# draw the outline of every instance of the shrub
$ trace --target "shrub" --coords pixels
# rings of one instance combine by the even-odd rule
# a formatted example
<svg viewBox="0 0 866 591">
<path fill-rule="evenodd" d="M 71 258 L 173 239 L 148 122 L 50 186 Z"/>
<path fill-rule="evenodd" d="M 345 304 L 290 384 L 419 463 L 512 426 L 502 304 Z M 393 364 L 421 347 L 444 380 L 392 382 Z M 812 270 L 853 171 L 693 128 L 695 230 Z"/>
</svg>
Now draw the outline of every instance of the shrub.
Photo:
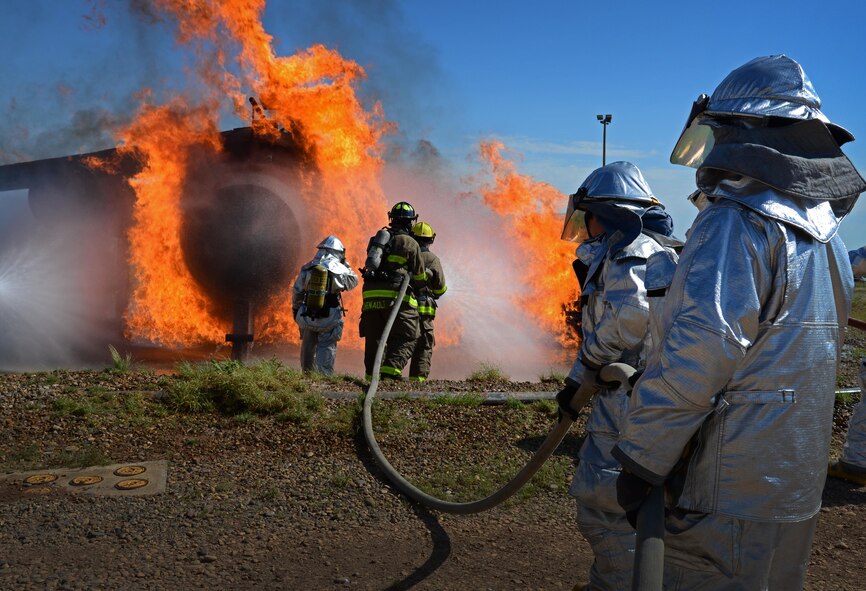
<svg viewBox="0 0 866 591">
<path fill-rule="evenodd" d="M 127 353 L 124 357 L 119 352 L 113 345 L 109 344 L 108 346 L 112 361 L 112 371 L 120 373 L 124 373 L 131 370 L 133 367 L 133 361 L 131 353 Z"/>
<path fill-rule="evenodd" d="M 504 374 L 504 373 L 498 365 L 482 362 L 477 369 L 470 374 L 467 379 L 469 381 L 487 381 L 508 380 L 508 376 Z"/>
</svg>

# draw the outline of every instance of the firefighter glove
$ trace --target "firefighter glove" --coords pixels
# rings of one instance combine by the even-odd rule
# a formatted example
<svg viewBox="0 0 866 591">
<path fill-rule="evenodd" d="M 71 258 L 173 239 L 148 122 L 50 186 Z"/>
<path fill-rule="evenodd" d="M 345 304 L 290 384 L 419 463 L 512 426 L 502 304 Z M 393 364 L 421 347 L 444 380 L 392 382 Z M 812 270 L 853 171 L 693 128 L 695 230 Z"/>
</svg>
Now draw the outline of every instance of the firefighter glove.
<svg viewBox="0 0 866 591">
<path fill-rule="evenodd" d="M 560 420 L 565 415 L 569 416 L 572 420 L 576 420 L 579 413 L 571 407 L 571 402 L 579 388 L 579 385 L 567 382 L 564 387 L 557 393 L 556 398 L 559 408 Z"/>
<path fill-rule="evenodd" d="M 652 484 L 640 477 L 624 469 L 623 469 L 617 479 L 616 486 L 618 504 L 624 509 L 628 521 L 632 527 L 636 529 L 637 515 L 641 507 L 649 496 L 652 489 Z"/>
</svg>

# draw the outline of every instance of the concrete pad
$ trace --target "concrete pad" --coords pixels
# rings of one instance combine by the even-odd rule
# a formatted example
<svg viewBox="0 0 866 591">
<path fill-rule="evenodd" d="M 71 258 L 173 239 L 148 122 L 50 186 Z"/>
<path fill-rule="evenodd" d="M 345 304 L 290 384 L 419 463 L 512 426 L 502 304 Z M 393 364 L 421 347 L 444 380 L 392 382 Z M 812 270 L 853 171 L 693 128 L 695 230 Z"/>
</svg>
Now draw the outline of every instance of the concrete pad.
<svg viewBox="0 0 866 591">
<path fill-rule="evenodd" d="M 144 462 L 133 462 L 83 468 L 58 468 L 9 474 L 0 476 L 0 501 L 7 501 L 63 494 L 80 494 L 96 496 L 142 496 L 159 494 L 165 491 L 167 475 L 167 460 Z"/>
</svg>

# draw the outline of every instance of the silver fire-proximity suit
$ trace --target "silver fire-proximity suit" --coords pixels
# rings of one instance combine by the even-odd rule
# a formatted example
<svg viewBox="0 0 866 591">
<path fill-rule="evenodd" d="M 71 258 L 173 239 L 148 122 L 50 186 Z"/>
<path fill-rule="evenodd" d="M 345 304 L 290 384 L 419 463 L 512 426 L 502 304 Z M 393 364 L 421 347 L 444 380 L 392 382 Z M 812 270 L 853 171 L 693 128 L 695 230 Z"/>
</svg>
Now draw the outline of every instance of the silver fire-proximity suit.
<svg viewBox="0 0 866 591">
<path fill-rule="evenodd" d="M 710 97 L 702 95 L 696 103 L 670 161 L 697 167 L 697 186 L 712 203 L 697 216 L 675 269 L 662 311 L 663 340 L 651 355 L 644 373 L 633 389 L 619 442 L 611 454 L 624 466 L 616 488 L 620 502 L 628 511 L 637 511 L 650 485 L 666 484 L 668 499 L 665 541 L 664 589 L 802 589 L 826 472 L 832 424 L 836 368 L 854 287 L 845 247 L 836 231 L 866 184 L 838 146 L 853 139 L 847 131 L 826 121 L 813 87 L 798 63 L 785 56 L 760 57 L 731 72 Z"/>
<path fill-rule="evenodd" d="M 855 407 L 853 414 L 850 418 L 848 431 L 841 458 L 842 468 L 856 476 L 852 479 L 866 485 L 866 357 L 860 361 L 859 379 L 861 392 L 861 399 Z M 831 475 L 834 470 L 831 465 Z"/>
<path fill-rule="evenodd" d="M 866 358 L 862 358 L 860 362 L 859 383 L 860 381 L 861 398 L 850 417 L 847 435 L 840 460 L 830 465 L 828 471 L 829 476 L 845 479 L 866 486 Z M 848 253 L 854 278 L 860 279 L 866 276 L 866 246 Z"/>
<path fill-rule="evenodd" d="M 565 383 L 574 388 L 591 377 L 587 374 L 609 363 L 623 362 L 637 368 L 644 367 L 647 352 L 652 346 L 648 331 L 649 307 L 644 280 L 647 258 L 666 249 L 663 244 L 671 243 L 672 222 L 652 193 L 638 168 L 628 162 L 615 162 L 594 171 L 572 197 L 562 238 L 571 239 L 588 234 L 568 230 L 578 216 L 594 215 L 605 231 L 582 242 L 578 248 L 575 266 L 581 286 L 581 323 L 582 341 L 577 359 Z M 626 384 L 620 387 L 602 388 L 596 393 L 586 428 L 586 438 L 579 452 L 579 461 L 569 492 L 577 500 L 577 522 L 581 532 L 593 549 L 594 559 L 589 578 L 589 589 L 615 590 L 629 588 L 634 558 L 635 535 L 616 499 L 616 480 L 620 467 L 610 452 L 617 441 L 621 419 L 627 405 Z"/>
<path fill-rule="evenodd" d="M 303 266 L 293 285 L 292 304 L 295 320 L 300 330 L 301 338 L 300 360 L 303 371 L 316 371 L 328 375 L 333 374 L 337 350 L 337 344 L 342 336 L 344 323 L 340 295 L 344 291 L 352 290 L 358 283 L 357 276 L 345 260 L 345 249 L 340 240 L 333 236 L 328 236 L 317 246 L 318 250 L 314 258 Z M 308 312 L 304 299 L 311 279 L 311 270 L 317 266 L 323 266 L 328 271 L 327 290 L 324 307 L 315 313 Z"/>
</svg>

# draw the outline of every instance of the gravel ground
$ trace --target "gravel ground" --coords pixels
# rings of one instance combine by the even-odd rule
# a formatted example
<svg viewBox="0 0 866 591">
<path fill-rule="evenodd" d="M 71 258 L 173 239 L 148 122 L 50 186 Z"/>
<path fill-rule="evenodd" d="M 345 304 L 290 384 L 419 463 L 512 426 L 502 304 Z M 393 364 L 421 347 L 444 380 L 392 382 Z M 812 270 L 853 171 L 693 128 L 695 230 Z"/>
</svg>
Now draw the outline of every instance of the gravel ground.
<svg viewBox="0 0 866 591">
<path fill-rule="evenodd" d="M 302 425 L 268 416 L 170 413 L 164 403 L 165 377 L 151 372 L 62 372 L 0 375 L 0 464 L 5 472 L 56 466 L 167 459 L 169 464 L 167 493 L 151 497 L 110 498 L 63 494 L 0 497 L 0 589 L 569 589 L 585 576 L 592 554 L 573 523 L 574 503 L 566 494 L 583 421 L 579 422 L 527 495 L 479 516 L 453 516 L 433 513 L 405 501 L 384 482 L 353 425 L 357 406 L 354 400 L 329 400 L 313 420 Z M 396 399 L 376 403 L 377 436 L 390 461 L 413 481 L 461 501 L 478 496 L 527 459 L 554 421 L 544 404 L 460 405 Z M 866 489 L 828 480 L 806 589 L 858 589 L 866 547 Z M 423 387 L 427 392 L 556 391 L 556 382 L 430 381 Z M 859 335 L 849 338 L 839 386 L 855 386 L 854 359 L 866 344 Z M 833 451 L 839 452 L 855 398 L 837 403 Z M 361 394 L 362 388 L 355 379 L 310 384 L 313 389 Z M 417 385 L 385 383 L 382 391 L 417 390 Z"/>
</svg>

